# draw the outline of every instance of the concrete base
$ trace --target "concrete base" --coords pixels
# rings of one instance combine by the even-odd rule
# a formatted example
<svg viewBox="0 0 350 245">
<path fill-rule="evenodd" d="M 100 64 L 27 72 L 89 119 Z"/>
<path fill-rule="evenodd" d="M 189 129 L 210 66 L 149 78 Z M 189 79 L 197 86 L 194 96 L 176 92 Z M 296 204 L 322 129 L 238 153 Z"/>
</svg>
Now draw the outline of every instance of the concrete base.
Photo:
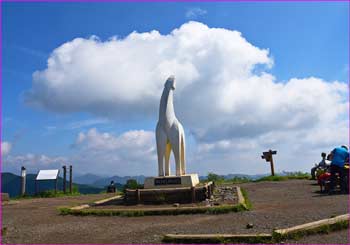
<svg viewBox="0 0 350 245">
<path fill-rule="evenodd" d="M 149 177 L 145 179 L 144 184 L 144 189 L 154 189 L 167 188 L 188 187 L 195 187 L 199 182 L 198 174 L 185 174 L 187 175 L 177 176 L 171 176 L 153 177 Z"/>
</svg>

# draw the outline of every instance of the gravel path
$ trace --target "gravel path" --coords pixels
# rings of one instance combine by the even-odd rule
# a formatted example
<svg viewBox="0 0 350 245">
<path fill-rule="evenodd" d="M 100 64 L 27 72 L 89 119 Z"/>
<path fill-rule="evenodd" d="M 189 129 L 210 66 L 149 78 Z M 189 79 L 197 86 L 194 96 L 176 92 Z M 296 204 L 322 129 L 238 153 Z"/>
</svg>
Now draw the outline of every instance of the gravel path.
<svg viewBox="0 0 350 245">
<path fill-rule="evenodd" d="M 284 228 L 347 213 L 348 195 L 336 195 L 330 196 L 317 194 L 318 186 L 312 185 L 313 181 L 303 180 L 295 180 L 291 181 L 250 183 L 239 185 L 247 190 L 249 198 L 253 205 L 253 211 L 218 215 L 189 215 L 167 216 L 123 217 L 97 217 L 59 216 L 56 207 L 81 203 L 104 198 L 109 195 L 93 195 L 76 197 L 24 200 L 17 204 L 3 206 L 3 227 L 7 227 L 7 231 L 3 238 L 3 243 L 160 243 L 163 234 L 170 233 L 242 233 L 271 232 L 273 228 Z M 298 241 L 287 241 L 291 243 L 348 243 L 347 231 L 340 231 L 331 234 L 310 236 Z M 246 229 L 246 223 L 254 223 L 254 228 Z"/>
</svg>

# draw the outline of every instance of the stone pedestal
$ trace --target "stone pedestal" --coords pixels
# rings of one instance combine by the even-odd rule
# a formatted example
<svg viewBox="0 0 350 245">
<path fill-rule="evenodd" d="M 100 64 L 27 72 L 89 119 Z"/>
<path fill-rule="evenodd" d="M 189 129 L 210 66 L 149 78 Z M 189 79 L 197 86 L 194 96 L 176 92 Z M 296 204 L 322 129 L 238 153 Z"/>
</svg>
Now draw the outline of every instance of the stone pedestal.
<svg viewBox="0 0 350 245">
<path fill-rule="evenodd" d="M 185 174 L 187 175 L 177 176 L 173 176 L 153 177 L 149 177 L 145 179 L 144 184 L 144 189 L 152 189 L 169 188 L 190 187 L 195 187 L 199 182 L 198 174 Z"/>
</svg>

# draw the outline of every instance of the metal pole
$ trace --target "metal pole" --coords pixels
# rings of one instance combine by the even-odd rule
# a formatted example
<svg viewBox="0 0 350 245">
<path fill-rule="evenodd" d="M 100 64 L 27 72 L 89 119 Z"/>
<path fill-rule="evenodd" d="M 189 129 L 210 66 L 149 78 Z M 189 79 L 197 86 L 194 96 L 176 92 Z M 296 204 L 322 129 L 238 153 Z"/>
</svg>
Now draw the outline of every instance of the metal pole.
<svg viewBox="0 0 350 245">
<path fill-rule="evenodd" d="M 70 192 L 72 195 L 72 165 L 70 165 L 70 171 L 69 175 L 70 173 L 69 179 L 70 183 L 69 184 Z"/>
<path fill-rule="evenodd" d="M 21 169 L 21 195 L 23 196 L 25 195 L 26 185 L 26 171 L 25 167 L 22 166 Z"/>
<path fill-rule="evenodd" d="M 67 169 L 66 171 L 66 166 L 63 166 L 63 192 L 66 193 L 66 173 Z"/>
</svg>

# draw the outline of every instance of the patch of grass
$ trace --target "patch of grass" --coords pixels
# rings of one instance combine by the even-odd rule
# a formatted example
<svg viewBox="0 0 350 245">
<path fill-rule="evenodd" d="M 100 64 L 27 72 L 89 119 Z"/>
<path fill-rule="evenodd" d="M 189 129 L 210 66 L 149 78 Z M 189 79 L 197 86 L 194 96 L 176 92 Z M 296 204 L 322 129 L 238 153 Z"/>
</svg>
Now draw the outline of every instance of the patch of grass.
<svg viewBox="0 0 350 245">
<path fill-rule="evenodd" d="M 232 244 L 236 243 L 257 244 L 261 244 L 272 243 L 272 242 L 271 238 L 263 236 L 249 237 L 242 238 L 238 237 L 234 238 L 227 238 L 217 235 L 219 236 L 207 238 L 201 238 L 197 237 L 193 238 L 183 238 L 183 239 L 166 236 L 163 237 L 162 242 L 167 243 L 172 243 L 191 244 Z"/>
<path fill-rule="evenodd" d="M 285 175 L 281 176 L 281 175 L 270 176 L 266 176 L 256 180 L 253 182 L 268 181 L 283 181 L 295 179 L 310 179 L 311 177 L 308 173 L 298 172 L 290 172 Z"/>
<path fill-rule="evenodd" d="M 74 196 L 78 196 L 82 194 L 80 193 L 79 193 L 77 188 L 73 188 L 73 192 L 71 193 L 69 193 L 69 191 L 65 193 L 63 191 L 59 191 L 55 192 L 55 190 L 49 190 L 43 191 L 37 194 L 31 195 L 18 196 L 10 199 L 13 200 L 29 199 L 38 198 L 51 198 L 55 197 Z"/>
<path fill-rule="evenodd" d="M 70 208 L 64 207 L 59 207 L 58 209 L 61 215 L 66 215 L 70 214 L 71 210 Z"/>
<path fill-rule="evenodd" d="M 230 179 L 225 179 L 224 176 L 218 175 L 214 173 L 208 173 L 208 175 L 206 179 L 201 180 L 201 183 L 204 183 L 212 181 L 213 182 L 217 185 L 226 184 L 234 184 L 250 182 L 253 181 L 249 178 L 245 177 L 237 177 L 237 176 Z"/>
<path fill-rule="evenodd" d="M 71 196 L 77 196 L 81 194 L 78 192 L 68 193 L 70 192 L 64 193 L 63 191 L 59 191 L 55 192 L 54 190 L 47 190 L 49 191 L 44 191 L 39 193 L 39 194 L 33 196 L 33 197 L 48 198 L 56 197 Z"/>
<path fill-rule="evenodd" d="M 222 182 L 225 184 L 227 183 L 228 184 L 234 184 L 245 183 L 253 181 L 249 178 L 245 177 L 234 177 L 230 179 L 226 179 Z"/>
<path fill-rule="evenodd" d="M 285 176 L 278 176 L 274 175 L 276 176 L 266 176 L 259 179 L 255 180 L 255 182 L 268 181 L 282 181 L 287 180 L 289 179 Z"/>
<path fill-rule="evenodd" d="M 242 188 L 240 188 L 243 196 L 245 200 L 245 206 L 246 210 L 251 210 L 252 208 L 252 204 L 249 199 L 248 196 L 248 194 L 246 190 Z"/>
</svg>

